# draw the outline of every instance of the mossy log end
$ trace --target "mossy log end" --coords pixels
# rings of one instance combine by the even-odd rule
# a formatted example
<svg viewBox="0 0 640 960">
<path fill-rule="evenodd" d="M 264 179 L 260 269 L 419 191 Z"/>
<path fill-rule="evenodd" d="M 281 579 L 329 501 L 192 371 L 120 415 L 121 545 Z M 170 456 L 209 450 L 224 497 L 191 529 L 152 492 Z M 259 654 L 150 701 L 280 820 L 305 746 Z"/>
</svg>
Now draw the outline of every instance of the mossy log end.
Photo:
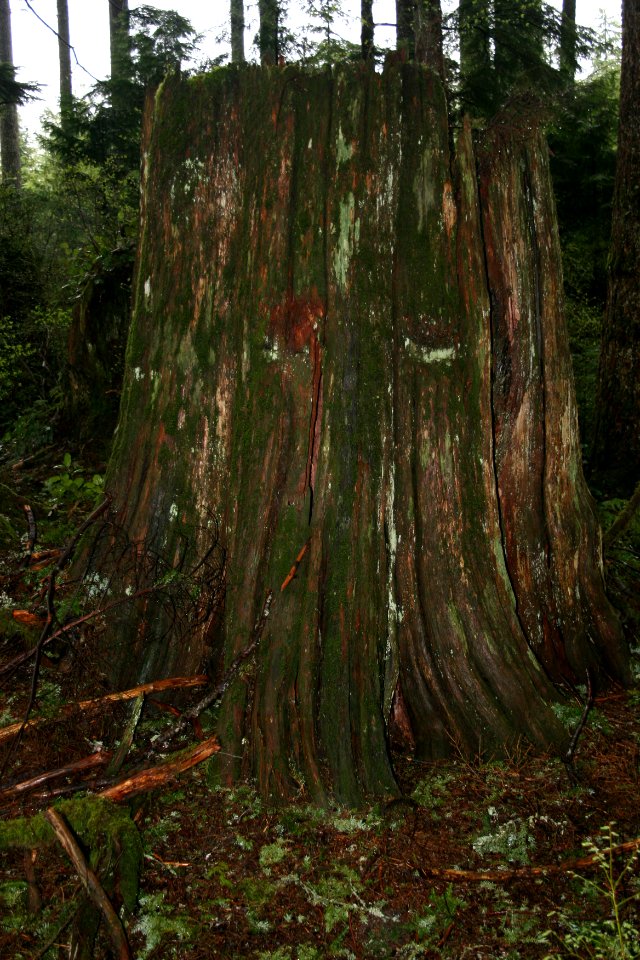
<svg viewBox="0 0 640 960">
<path fill-rule="evenodd" d="M 428 69 L 404 64 L 377 74 L 365 65 L 308 73 L 294 67 L 225 69 L 202 77 L 167 80 L 145 117 L 142 222 L 121 416 L 107 481 L 129 535 L 178 555 L 190 530 L 196 552 L 204 518 L 215 513 L 228 559 L 224 618 L 193 632 L 189 645 L 171 643 L 148 605 L 121 643 L 120 673 L 136 680 L 196 669 L 205 661 L 221 673 L 245 646 L 270 588 L 277 591 L 253 670 L 232 685 L 221 706 L 218 731 L 224 752 L 245 755 L 244 767 L 228 756 L 215 760 L 229 779 L 249 769 L 271 796 L 287 795 L 304 782 L 314 799 L 353 803 L 395 791 L 388 739 L 396 734 L 423 759 L 457 749 L 469 754 L 499 754 L 523 737 L 540 748 L 566 748 L 566 735 L 549 704 L 558 698 L 556 681 L 625 677 L 625 654 L 617 621 L 604 595 L 598 530 L 582 475 L 569 353 L 562 314 L 560 257 L 544 139 L 539 132 L 511 130 L 498 123 L 476 144 L 467 125 L 452 143 L 442 85 Z"/>
<path fill-rule="evenodd" d="M 115 883 L 124 904 L 131 912 L 135 907 L 138 896 L 139 878 L 142 865 L 143 851 L 139 833 L 127 810 L 107 800 L 97 797 L 88 797 L 60 801 L 55 808 L 67 820 L 75 834 L 91 854 L 90 863 L 94 869 L 107 865 L 107 882 L 110 888 Z M 11 819 L 0 823 L 0 851 L 10 849 L 22 849 L 27 851 L 51 846 L 56 839 L 54 831 L 44 811 L 31 817 Z"/>
</svg>

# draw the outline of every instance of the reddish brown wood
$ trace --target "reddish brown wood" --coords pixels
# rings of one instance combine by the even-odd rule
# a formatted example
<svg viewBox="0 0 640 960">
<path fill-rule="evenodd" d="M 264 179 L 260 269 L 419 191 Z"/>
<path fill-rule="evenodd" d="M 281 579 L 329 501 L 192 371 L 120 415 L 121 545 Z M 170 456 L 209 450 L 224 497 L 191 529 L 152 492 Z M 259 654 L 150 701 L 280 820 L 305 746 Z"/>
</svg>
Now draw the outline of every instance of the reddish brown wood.
<svg viewBox="0 0 640 960">
<path fill-rule="evenodd" d="M 204 741 L 156 766 L 148 768 L 133 775 L 102 791 L 97 795 L 115 802 L 121 802 L 135 795 L 162 787 L 169 781 L 179 774 L 202 762 L 221 749 L 217 739 L 214 735 Z"/>
</svg>

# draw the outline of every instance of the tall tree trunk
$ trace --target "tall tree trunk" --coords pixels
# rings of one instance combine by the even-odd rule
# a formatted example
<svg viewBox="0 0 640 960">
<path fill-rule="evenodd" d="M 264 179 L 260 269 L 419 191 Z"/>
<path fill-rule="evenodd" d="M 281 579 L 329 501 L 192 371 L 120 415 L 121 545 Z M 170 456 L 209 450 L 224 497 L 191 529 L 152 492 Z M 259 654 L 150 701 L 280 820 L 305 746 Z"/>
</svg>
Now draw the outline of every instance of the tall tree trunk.
<svg viewBox="0 0 640 960">
<path fill-rule="evenodd" d="M 259 16 L 260 20 L 259 31 L 260 62 L 265 65 L 273 65 L 277 63 L 280 55 L 279 28 L 280 9 L 278 0 L 259 0 Z"/>
<path fill-rule="evenodd" d="M 559 696 L 550 678 L 582 681 L 587 667 L 594 677 L 626 675 L 618 623 L 604 596 L 596 525 L 582 477 L 569 356 L 561 311 L 560 261 L 544 140 L 536 131 L 487 140 L 478 153 L 466 125 L 452 157 L 444 91 L 433 72 L 390 64 L 382 75 L 351 67 L 306 74 L 297 69 L 168 82 L 145 123 L 141 237 L 121 417 L 108 476 L 120 521 L 132 539 L 171 558 L 192 544 L 194 557 L 207 545 L 207 518 L 213 511 L 228 560 L 224 619 L 193 628 L 188 644 L 169 642 L 163 617 L 148 604 L 119 636 L 122 673 L 146 678 L 208 665 L 219 672 L 248 645 L 270 590 L 274 595 L 254 667 L 232 686 L 221 705 L 218 730 L 227 755 L 242 754 L 264 791 L 281 797 L 305 783 L 314 798 L 353 803 L 395 791 L 388 741 L 396 730 L 423 759 L 451 751 L 498 754 L 522 737 L 541 748 L 563 749 L 566 737 L 549 704 Z M 230 779 L 242 769 L 229 755 L 216 761 Z"/>
<path fill-rule="evenodd" d="M 415 48 L 414 17 L 414 0 L 396 0 L 396 46 L 405 59 L 413 59 Z"/>
<path fill-rule="evenodd" d="M 640 98 L 640 11 L 635 0 L 623 0 L 622 58 L 618 147 L 612 218 L 612 231 L 607 302 L 600 359 L 596 425 L 593 456 L 594 480 L 611 494 L 630 496 L 640 476 L 640 120 L 638 109 Z"/>
<path fill-rule="evenodd" d="M 417 0 L 415 11 L 415 29 L 416 61 L 427 63 L 445 81 L 445 70 L 443 50 L 442 23 L 442 12 L 440 0 Z"/>
<path fill-rule="evenodd" d="M 10 183 L 19 188 L 21 181 L 20 135 L 17 105 L 9 103 L 0 107 L 0 164 L 2 172 L 2 179 L 4 183 Z M 0 61 L 14 66 L 12 44 L 10 0 L 0 0 Z"/>
<path fill-rule="evenodd" d="M 375 50 L 374 45 L 374 35 L 373 0 L 361 0 L 361 43 L 362 59 L 368 61 L 373 59 Z"/>
<path fill-rule="evenodd" d="M 244 31 L 245 27 L 244 10 L 244 4 L 243 0 L 230 0 L 231 47 L 232 62 L 237 63 L 245 63 L 244 40 Z"/>
<path fill-rule="evenodd" d="M 128 0 L 108 0 L 109 6 L 110 52 L 110 65 L 112 86 L 112 95 L 118 100 L 119 92 L 123 97 L 127 95 L 121 91 L 117 91 L 117 85 L 122 81 L 126 81 L 131 75 L 129 35 L 129 5 Z"/>
<path fill-rule="evenodd" d="M 562 9 L 560 48 L 560 70 L 568 80 L 573 81 L 577 70 L 576 45 L 576 0 L 563 0 Z"/>
<path fill-rule="evenodd" d="M 57 0 L 57 16 L 60 84 L 59 89 L 59 95 L 61 119 L 64 126 L 65 116 L 68 112 L 72 103 L 72 81 L 70 36 L 68 4 L 67 0 Z"/>
</svg>

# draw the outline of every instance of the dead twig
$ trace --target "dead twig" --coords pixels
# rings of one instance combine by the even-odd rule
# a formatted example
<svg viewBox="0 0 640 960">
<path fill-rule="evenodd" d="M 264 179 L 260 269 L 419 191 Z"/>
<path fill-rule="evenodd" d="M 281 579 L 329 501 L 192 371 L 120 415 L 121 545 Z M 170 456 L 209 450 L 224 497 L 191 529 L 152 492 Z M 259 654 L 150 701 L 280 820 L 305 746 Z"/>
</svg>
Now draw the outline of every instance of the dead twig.
<svg viewBox="0 0 640 960">
<path fill-rule="evenodd" d="M 33 510 L 29 504 L 24 504 L 23 508 L 27 522 L 28 528 L 28 537 L 22 562 L 23 566 L 29 566 L 35 547 L 37 540 L 37 527 Z"/>
<path fill-rule="evenodd" d="M 206 686 L 210 680 L 205 673 L 188 677 L 174 677 L 153 681 L 122 691 L 110 693 L 100 697 L 68 704 L 55 717 L 36 717 L 30 720 L 25 725 L 21 720 L 0 729 L 0 742 L 17 735 L 21 729 L 31 729 L 40 725 L 63 720 L 79 711 L 85 711 L 102 707 L 111 703 L 115 703 L 133 699 L 151 692 L 157 692 L 166 690 Z"/>
<path fill-rule="evenodd" d="M 70 632 L 74 629 L 98 617 L 123 604 L 128 603 L 155 593 L 160 589 L 155 585 L 137 591 L 128 596 L 120 597 L 69 622 L 44 638 L 40 638 L 38 645 L 14 658 L 0 668 L 0 679 L 10 674 L 39 653 L 46 645 Z"/>
<path fill-rule="evenodd" d="M 72 556 L 78 542 L 86 531 L 110 506 L 111 500 L 108 496 L 85 520 L 70 539 L 53 568 L 48 579 L 46 601 L 47 611 L 45 624 L 35 649 L 35 655 L 29 699 L 25 710 L 21 727 L 17 734 L 17 739 L 13 746 L 14 751 L 19 744 L 22 733 L 28 721 L 32 709 L 35 702 L 41 662 L 44 647 L 53 629 L 56 617 L 55 610 L 55 596 L 57 577 Z M 10 761 L 12 751 L 10 750 L 3 767 Z"/>
<path fill-rule="evenodd" d="M 563 758 L 563 762 L 568 775 L 569 779 L 573 786 L 578 786 L 579 780 L 573 765 L 578 742 L 594 703 L 594 696 L 590 672 L 588 668 L 586 672 L 587 695 L 585 703 L 580 719 L 571 739 L 569 746 Z"/>
<path fill-rule="evenodd" d="M 309 546 L 310 540 L 308 540 L 303 546 L 299 552 L 294 563 L 282 584 L 280 588 L 280 592 L 283 592 L 289 584 L 294 578 L 297 572 L 297 570 Z"/>
<path fill-rule="evenodd" d="M 45 813 L 45 817 L 51 825 L 58 840 L 72 862 L 87 893 L 102 914 L 118 960 L 132 960 L 132 956 L 122 924 L 94 871 L 90 868 L 78 843 L 61 814 L 53 808 L 49 808 Z"/>
<path fill-rule="evenodd" d="M 79 908 L 77 908 L 69 914 L 57 928 L 53 934 L 30 960 L 41 960 L 57 942 L 58 938 L 75 919 L 77 917 Z"/>
<path fill-rule="evenodd" d="M 106 763 L 112 755 L 111 751 L 99 751 L 88 756 L 53 770 L 45 772 L 10 786 L 0 792 L 0 802 L 5 802 L 32 790 L 52 780 L 79 772 L 89 770 Z"/>
<path fill-rule="evenodd" d="M 454 881 L 469 882 L 495 881 L 504 882 L 515 879 L 523 879 L 584 869 L 594 866 L 598 861 L 603 852 L 599 851 L 588 856 L 563 862 L 559 864 L 551 864 L 536 866 L 526 866 L 514 868 L 481 871 L 447 868 L 430 867 L 423 864 L 410 863 L 411 869 L 416 869 L 422 878 L 440 877 Z M 635 850 L 640 849 L 640 838 L 615 845 L 606 849 L 607 857 Z"/>
<path fill-rule="evenodd" d="M 625 507 L 603 536 L 603 544 L 605 548 L 610 548 L 617 538 L 624 533 L 631 523 L 635 514 L 640 507 L 640 482 L 638 482 L 630 499 Z"/>
<path fill-rule="evenodd" d="M 271 604 L 273 599 L 273 591 L 269 590 L 261 613 L 254 626 L 250 643 L 236 658 L 225 673 L 221 681 L 195 705 L 183 713 L 179 721 L 165 733 L 156 735 L 152 741 L 152 752 L 156 752 L 169 744 L 171 740 L 184 731 L 190 723 L 194 722 L 204 710 L 220 700 L 236 676 L 241 666 L 255 651 L 259 645 L 266 622 L 269 616 Z"/>
</svg>

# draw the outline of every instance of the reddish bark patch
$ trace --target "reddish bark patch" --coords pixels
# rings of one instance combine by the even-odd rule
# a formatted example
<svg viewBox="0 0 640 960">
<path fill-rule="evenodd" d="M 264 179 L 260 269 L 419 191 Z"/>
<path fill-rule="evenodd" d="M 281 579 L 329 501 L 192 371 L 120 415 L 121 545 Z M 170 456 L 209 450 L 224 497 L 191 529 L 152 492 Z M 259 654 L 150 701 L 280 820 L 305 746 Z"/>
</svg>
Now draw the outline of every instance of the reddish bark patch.
<svg viewBox="0 0 640 960">
<path fill-rule="evenodd" d="M 269 329 L 271 333 L 286 344 L 287 348 L 296 353 L 301 352 L 307 344 L 311 343 L 317 329 L 319 321 L 324 317 L 326 311 L 325 304 L 318 295 L 317 291 L 313 290 L 307 297 L 291 295 L 282 303 L 275 306 L 271 312 Z"/>
</svg>

